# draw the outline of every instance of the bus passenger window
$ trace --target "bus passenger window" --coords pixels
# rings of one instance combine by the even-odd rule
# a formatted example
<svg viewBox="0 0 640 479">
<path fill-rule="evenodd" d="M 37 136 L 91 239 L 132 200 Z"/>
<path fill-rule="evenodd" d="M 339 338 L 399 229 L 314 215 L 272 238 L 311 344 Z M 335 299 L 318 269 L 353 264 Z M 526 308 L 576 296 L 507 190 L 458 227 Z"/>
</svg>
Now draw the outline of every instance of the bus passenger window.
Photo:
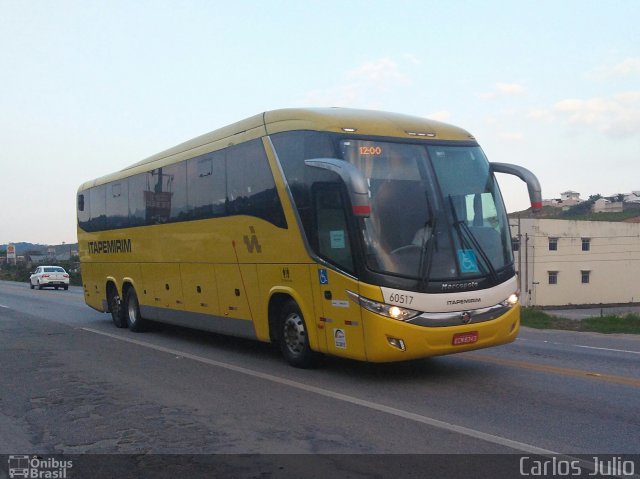
<svg viewBox="0 0 640 479">
<path fill-rule="evenodd" d="M 225 216 L 226 214 L 225 151 L 217 151 L 201 157 L 190 159 L 187 163 L 188 203 L 190 210 L 189 215 L 190 219 L 202 219 Z"/>
<path fill-rule="evenodd" d="M 128 181 L 123 181 L 109 184 L 106 197 L 107 228 L 115 229 L 129 226 L 128 199 Z"/>
<path fill-rule="evenodd" d="M 128 199 L 129 221 L 129 226 L 134 227 L 144 225 L 146 216 L 146 207 L 144 193 L 146 189 L 146 173 L 141 173 L 128 178 Z"/>
<path fill-rule="evenodd" d="M 260 140 L 255 140 L 231 147 L 227 153 L 227 194 L 229 215 L 245 215 L 254 216 L 266 220 L 278 227 L 283 228 L 287 227 L 282 206 L 276 190 L 275 182 L 262 144 Z"/>
<path fill-rule="evenodd" d="M 167 176 L 167 184 L 166 189 L 170 194 L 170 208 L 168 222 L 182 221 L 188 218 L 187 189 L 187 166 L 186 162 L 181 162 L 164 168 L 165 173 Z"/>
<path fill-rule="evenodd" d="M 78 223 L 81 228 L 86 231 L 90 231 L 90 224 L 89 226 L 90 217 L 89 190 L 85 190 L 83 193 L 78 195 L 78 214 L 77 212 Z"/>
<path fill-rule="evenodd" d="M 106 212 L 106 185 L 100 185 L 90 189 L 90 218 L 88 231 L 100 231 L 106 229 L 106 221 L 107 217 Z"/>
</svg>

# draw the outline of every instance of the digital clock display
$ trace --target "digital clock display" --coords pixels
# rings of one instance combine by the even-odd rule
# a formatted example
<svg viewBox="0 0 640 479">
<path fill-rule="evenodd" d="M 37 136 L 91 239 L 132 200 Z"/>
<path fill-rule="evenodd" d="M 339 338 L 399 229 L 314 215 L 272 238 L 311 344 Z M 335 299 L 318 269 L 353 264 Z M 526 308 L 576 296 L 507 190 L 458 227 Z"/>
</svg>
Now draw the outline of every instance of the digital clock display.
<svg viewBox="0 0 640 479">
<path fill-rule="evenodd" d="M 362 155 L 374 156 L 378 156 L 383 154 L 383 150 L 382 147 L 378 146 L 360 146 L 359 149 L 359 154 Z"/>
</svg>

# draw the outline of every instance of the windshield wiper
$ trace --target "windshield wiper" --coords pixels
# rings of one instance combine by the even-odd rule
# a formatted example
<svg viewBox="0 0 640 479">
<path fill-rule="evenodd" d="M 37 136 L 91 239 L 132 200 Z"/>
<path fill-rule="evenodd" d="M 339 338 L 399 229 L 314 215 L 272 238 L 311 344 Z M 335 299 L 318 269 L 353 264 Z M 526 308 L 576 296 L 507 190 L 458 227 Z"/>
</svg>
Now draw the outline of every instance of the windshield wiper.
<svg viewBox="0 0 640 479">
<path fill-rule="evenodd" d="M 488 256 L 475 236 L 464 220 L 458 219 L 451 195 L 448 195 L 448 197 L 455 225 L 459 231 L 461 239 L 467 238 L 467 244 L 476 250 L 484 263 L 492 279 L 496 282 L 498 281 L 498 275 Z"/>
<path fill-rule="evenodd" d="M 425 232 L 422 237 L 421 250 L 419 261 L 419 268 L 418 272 L 420 280 L 419 281 L 419 291 L 423 291 L 425 282 L 427 282 L 430 275 L 431 268 L 433 263 L 432 258 L 435 247 L 435 243 L 437 240 L 437 216 L 433 215 L 431 221 L 425 222 L 424 229 Z M 427 229 L 428 227 L 432 228 L 430 234 L 427 234 Z M 426 271 L 422 272 L 425 268 L 425 262 L 426 264 Z"/>
</svg>

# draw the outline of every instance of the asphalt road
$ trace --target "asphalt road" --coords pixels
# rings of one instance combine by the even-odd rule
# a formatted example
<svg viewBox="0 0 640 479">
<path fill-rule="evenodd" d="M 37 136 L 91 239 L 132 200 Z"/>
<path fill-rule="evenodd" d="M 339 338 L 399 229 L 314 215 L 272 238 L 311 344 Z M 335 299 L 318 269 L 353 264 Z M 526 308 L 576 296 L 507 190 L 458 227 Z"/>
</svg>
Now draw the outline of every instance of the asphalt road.
<svg viewBox="0 0 640 479">
<path fill-rule="evenodd" d="M 168 326 L 143 334 L 115 328 L 108 317 L 85 306 L 80 288 L 71 287 L 69 291 L 30 290 L 27 284 L 0 282 L 0 454 L 252 454 L 251 461 L 233 466 L 237 477 L 278 477 L 285 465 L 254 465 L 269 454 L 364 454 L 359 474 L 340 477 L 372 477 L 381 471 L 378 461 L 382 454 L 415 454 L 413 461 L 425 454 L 488 454 L 547 455 L 640 454 L 640 337 L 523 329 L 517 342 L 497 348 L 398 364 L 375 365 L 327 357 L 316 370 L 298 370 L 287 365 L 271 345 Z M 312 455 L 286 466 L 308 477 L 311 471 L 325 477 Z M 262 469 L 262 475 L 254 475 L 248 463 Z"/>
</svg>

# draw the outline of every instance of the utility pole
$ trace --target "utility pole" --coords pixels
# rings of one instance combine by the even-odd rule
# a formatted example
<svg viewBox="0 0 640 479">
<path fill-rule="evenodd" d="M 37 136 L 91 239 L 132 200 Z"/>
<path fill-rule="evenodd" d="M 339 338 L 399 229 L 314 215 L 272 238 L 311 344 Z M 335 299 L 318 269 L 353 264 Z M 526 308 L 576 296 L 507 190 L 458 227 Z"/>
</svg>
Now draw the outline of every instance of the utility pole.
<svg viewBox="0 0 640 479">
<path fill-rule="evenodd" d="M 531 305 L 530 304 L 530 296 L 531 292 L 529 288 L 528 273 L 528 268 L 529 264 L 528 257 L 528 244 L 529 240 L 528 233 L 525 233 L 525 288 L 527 296 L 527 306 Z"/>
<path fill-rule="evenodd" d="M 518 290 L 520 295 L 522 295 L 522 243 L 521 238 L 522 240 L 521 229 L 521 218 L 518 214 L 518 230 L 517 234 L 518 242 Z"/>
</svg>

